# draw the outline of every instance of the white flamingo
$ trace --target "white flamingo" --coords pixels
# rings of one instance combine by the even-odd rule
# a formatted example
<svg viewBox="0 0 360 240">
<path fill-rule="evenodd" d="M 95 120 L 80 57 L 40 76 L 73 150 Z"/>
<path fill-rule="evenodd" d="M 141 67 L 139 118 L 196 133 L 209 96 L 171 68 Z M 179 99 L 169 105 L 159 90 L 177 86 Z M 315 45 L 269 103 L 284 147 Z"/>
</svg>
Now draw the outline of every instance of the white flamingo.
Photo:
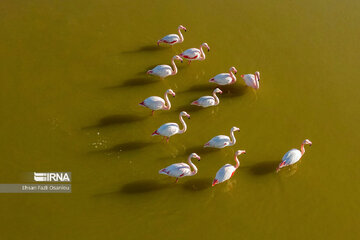
<svg viewBox="0 0 360 240">
<path fill-rule="evenodd" d="M 172 177 L 176 177 L 176 182 L 178 182 L 178 179 L 183 177 L 190 176 L 197 174 L 198 170 L 196 166 L 192 163 L 191 159 L 193 158 L 197 158 L 199 162 L 200 160 L 200 155 L 199 157 L 196 153 L 193 153 L 188 157 L 188 161 L 189 165 L 185 163 L 176 163 L 169 166 L 159 171 L 159 174 L 164 174 Z M 192 172 L 191 168 L 191 166 L 194 170 Z"/>
<path fill-rule="evenodd" d="M 189 64 L 194 60 L 205 60 L 206 57 L 204 52 L 202 48 L 202 47 L 206 47 L 210 52 L 210 48 L 207 43 L 203 43 L 200 47 L 199 49 L 195 48 L 191 48 L 186 50 L 182 53 L 179 55 L 182 57 L 188 60 L 189 60 Z"/>
<path fill-rule="evenodd" d="M 290 150 L 283 156 L 282 161 L 279 165 L 277 169 L 277 173 L 281 168 L 294 164 L 299 161 L 305 152 L 305 145 L 309 144 L 311 147 L 312 143 L 310 140 L 306 139 L 305 139 L 302 144 L 301 147 L 301 152 L 297 149 L 292 149 Z"/>
<path fill-rule="evenodd" d="M 234 166 L 230 164 L 226 164 L 221 168 L 220 168 L 216 174 L 215 178 L 213 181 L 212 186 L 221 183 L 230 179 L 233 175 L 237 169 L 240 165 L 240 163 L 237 157 L 238 156 L 242 154 L 244 154 L 247 152 L 244 150 L 237 150 L 235 154 L 235 159 L 236 165 Z"/>
<path fill-rule="evenodd" d="M 159 45 L 161 43 L 165 43 L 171 45 L 177 44 L 178 43 L 182 43 L 184 40 L 184 38 L 181 32 L 181 30 L 184 30 L 186 33 L 187 29 L 184 26 L 180 25 L 179 24 L 178 31 L 179 35 L 175 34 L 171 34 L 167 35 L 161 39 L 157 41 L 157 45 Z"/>
<path fill-rule="evenodd" d="M 176 55 L 172 58 L 172 63 L 173 69 L 171 66 L 167 65 L 158 65 L 154 68 L 151 70 L 147 71 L 147 74 L 159 76 L 162 79 L 166 78 L 168 76 L 172 75 L 176 75 L 178 71 L 177 66 L 176 68 L 175 60 L 181 60 L 179 61 L 183 62 L 183 60 L 180 56 Z"/>
<path fill-rule="evenodd" d="M 227 85 L 232 84 L 236 82 L 236 78 L 234 74 L 238 73 L 235 67 L 231 67 L 229 70 L 229 73 L 222 73 L 217 75 L 209 80 L 209 82 L 213 82 L 218 84 L 219 85 Z"/>
<path fill-rule="evenodd" d="M 249 74 L 241 75 L 241 76 L 244 80 L 247 86 L 251 87 L 255 89 L 259 89 L 260 73 L 261 72 L 256 71 L 255 74 Z"/>
<path fill-rule="evenodd" d="M 159 110 L 170 110 L 171 106 L 171 104 L 168 97 L 168 94 L 170 94 L 174 97 L 175 97 L 175 93 L 172 89 L 168 89 L 165 93 L 164 95 L 165 101 L 163 98 L 156 96 L 152 96 L 147 98 L 142 102 L 139 105 L 146 107 L 152 110 L 152 116 L 154 113 L 154 111 Z"/>
<path fill-rule="evenodd" d="M 223 148 L 227 146 L 233 146 L 236 142 L 236 140 L 234 136 L 234 131 L 240 131 L 240 129 L 236 127 L 232 127 L 230 131 L 231 140 L 230 137 L 223 135 L 219 135 L 214 137 L 208 142 L 204 145 L 204 147 Z"/>
<path fill-rule="evenodd" d="M 218 93 L 222 94 L 222 91 L 218 88 L 216 88 L 213 92 L 213 96 L 205 96 L 201 97 L 197 100 L 192 102 L 191 105 L 201 106 L 202 107 L 207 108 L 205 107 L 215 106 L 219 104 L 220 102 L 219 98 L 217 97 L 216 93 Z"/>
<path fill-rule="evenodd" d="M 185 122 L 182 117 L 185 116 L 189 119 L 190 119 L 190 115 L 184 111 L 182 111 L 179 115 L 180 122 L 183 124 L 183 129 L 180 129 L 179 125 L 176 123 L 168 123 L 164 124 L 157 129 L 157 130 L 152 133 L 152 136 L 159 135 L 160 135 L 166 138 L 167 142 L 168 142 L 170 137 L 176 134 L 181 134 L 187 131 L 187 126 Z"/>
</svg>

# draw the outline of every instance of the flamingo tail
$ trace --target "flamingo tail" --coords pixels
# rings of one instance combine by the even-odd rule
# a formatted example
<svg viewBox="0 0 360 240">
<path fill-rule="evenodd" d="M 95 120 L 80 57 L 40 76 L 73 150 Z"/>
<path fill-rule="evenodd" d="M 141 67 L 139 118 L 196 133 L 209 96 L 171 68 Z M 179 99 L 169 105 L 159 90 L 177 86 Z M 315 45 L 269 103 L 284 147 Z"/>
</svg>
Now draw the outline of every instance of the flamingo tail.
<svg viewBox="0 0 360 240">
<path fill-rule="evenodd" d="M 144 101 L 140 103 L 139 104 L 139 105 L 144 106 L 145 106 Z"/>
<path fill-rule="evenodd" d="M 212 185 L 213 186 L 217 184 L 218 184 L 219 181 L 216 179 L 214 179 Z"/>
<path fill-rule="evenodd" d="M 148 70 L 147 73 L 148 74 L 152 74 L 154 72 L 152 70 Z"/>
<path fill-rule="evenodd" d="M 204 147 L 209 147 L 210 145 L 209 141 L 208 143 L 205 144 Z"/>
<path fill-rule="evenodd" d="M 193 105 L 198 105 L 198 101 L 194 101 L 190 104 Z"/>
<path fill-rule="evenodd" d="M 215 82 L 214 78 L 212 78 L 208 81 L 211 82 Z"/>
<path fill-rule="evenodd" d="M 152 136 L 159 135 L 159 133 L 157 131 L 157 130 L 153 132 L 152 135 Z"/>
</svg>

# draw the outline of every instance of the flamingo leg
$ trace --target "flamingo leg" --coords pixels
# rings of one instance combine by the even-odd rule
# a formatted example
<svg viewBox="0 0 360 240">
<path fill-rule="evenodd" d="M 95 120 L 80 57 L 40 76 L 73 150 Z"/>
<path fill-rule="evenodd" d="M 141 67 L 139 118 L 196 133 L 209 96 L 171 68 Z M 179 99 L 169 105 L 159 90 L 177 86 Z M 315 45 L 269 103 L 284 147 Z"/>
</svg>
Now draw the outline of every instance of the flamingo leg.
<svg viewBox="0 0 360 240">
<path fill-rule="evenodd" d="M 178 181 L 178 178 L 177 177 L 175 183 L 179 182 Z"/>
<path fill-rule="evenodd" d="M 156 111 L 152 110 L 152 116 L 154 116 L 154 112 Z"/>
<path fill-rule="evenodd" d="M 167 143 L 169 143 L 169 139 L 171 138 L 167 137 L 166 140 Z"/>
<path fill-rule="evenodd" d="M 192 62 L 189 60 L 188 63 L 189 64 Z"/>
</svg>

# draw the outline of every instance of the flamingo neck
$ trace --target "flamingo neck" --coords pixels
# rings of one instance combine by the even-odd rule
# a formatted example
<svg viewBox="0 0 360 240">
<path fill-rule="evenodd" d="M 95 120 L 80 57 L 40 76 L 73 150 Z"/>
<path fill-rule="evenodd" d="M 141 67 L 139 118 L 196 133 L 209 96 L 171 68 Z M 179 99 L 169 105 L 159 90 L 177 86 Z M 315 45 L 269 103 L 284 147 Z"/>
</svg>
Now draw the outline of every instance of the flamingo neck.
<svg viewBox="0 0 360 240">
<path fill-rule="evenodd" d="M 301 146 L 301 154 L 302 156 L 305 152 L 305 146 L 304 142 Z"/>
<path fill-rule="evenodd" d="M 233 82 L 237 81 L 236 80 L 236 78 L 234 74 L 231 69 L 230 69 L 229 73 L 231 77 Z"/>
<path fill-rule="evenodd" d="M 237 169 L 240 165 L 240 160 L 239 162 L 238 157 L 239 156 L 235 155 L 235 160 L 236 164 L 235 169 Z"/>
<path fill-rule="evenodd" d="M 220 101 L 217 95 L 216 94 L 215 90 L 213 93 L 213 96 L 215 100 L 215 105 L 218 105 Z"/>
<path fill-rule="evenodd" d="M 165 104 L 164 109 L 169 110 L 171 108 L 171 104 L 168 97 L 168 92 L 165 92 L 164 99 L 165 97 L 166 106 Z"/>
<path fill-rule="evenodd" d="M 236 139 L 234 135 L 234 131 L 231 131 L 230 135 L 231 137 L 231 144 L 230 142 L 229 146 L 233 146 L 236 142 Z"/>
<path fill-rule="evenodd" d="M 202 48 L 203 48 L 202 44 L 199 49 L 200 49 L 202 57 L 200 58 L 203 60 L 205 60 L 206 57 L 204 52 Z"/>
<path fill-rule="evenodd" d="M 194 169 L 191 173 L 191 175 L 195 175 L 198 171 L 197 167 L 193 164 L 191 160 L 191 156 L 189 156 L 188 161 L 189 165 Z"/>
<path fill-rule="evenodd" d="M 178 70 L 175 63 L 175 59 L 173 57 L 172 62 L 173 69 L 172 74 L 173 75 L 177 74 Z"/>
<path fill-rule="evenodd" d="M 181 28 L 178 28 L 178 32 L 180 37 L 180 39 L 179 43 L 182 43 L 184 40 L 184 38 L 181 32 Z"/>
<path fill-rule="evenodd" d="M 180 114 L 179 120 L 180 118 L 180 121 L 183 125 L 183 129 L 179 131 L 180 134 L 184 133 L 187 129 L 187 126 L 181 115 Z"/>
</svg>

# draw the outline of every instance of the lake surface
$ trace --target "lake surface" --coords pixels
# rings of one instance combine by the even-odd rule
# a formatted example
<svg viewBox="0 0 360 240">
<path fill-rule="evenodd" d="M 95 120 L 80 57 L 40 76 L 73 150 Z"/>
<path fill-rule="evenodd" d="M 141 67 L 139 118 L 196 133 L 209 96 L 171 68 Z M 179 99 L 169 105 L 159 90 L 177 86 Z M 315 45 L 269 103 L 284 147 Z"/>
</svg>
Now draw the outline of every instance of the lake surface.
<svg viewBox="0 0 360 240">
<path fill-rule="evenodd" d="M 360 163 L 359 89 L 360 15 L 360 2 L 352 0 L 272 1 L 263 0 L 249 1 L 93 1 L 3 0 L 0 4 L 1 37 L 0 41 L 1 107 L 1 183 L 17 183 L 24 172 L 43 171 L 72 171 L 72 194 L 0 194 L 3 220 L 1 236 L 6 239 L 197 239 L 359 239 Z M 179 73 L 162 81 L 144 74 L 156 64 L 169 64 L 172 56 L 192 47 L 198 47 L 206 41 L 211 49 L 205 61 L 179 64 Z M 220 97 L 220 106 L 201 110 L 188 104 L 201 96 L 210 95 L 215 86 L 207 81 L 212 77 L 227 70 L 232 66 L 236 66 L 238 82 L 230 87 L 220 87 L 224 92 Z M 195 176 L 181 179 L 176 185 L 173 178 L 157 174 L 160 169 L 176 162 L 184 162 L 190 152 L 196 152 L 203 158 L 196 164 L 200 172 Z M 168 145 L 158 137 L 150 134 L 165 122 L 178 122 L 178 114 L 183 109 L 191 115 L 186 133 L 172 137 Z M 158 111 L 152 118 L 150 111 L 137 104 L 149 96 L 162 96 L 168 87 L 177 92 L 170 111 Z M 234 164 L 233 155 L 237 149 L 245 149 L 248 154 L 240 156 L 241 166 L 230 181 L 211 187 L 211 183 L 218 169 L 226 163 Z M 277 174 L 275 170 L 283 155 L 292 148 L 299 148 L 305 137 L 312 141 L 300 163 Z M 215 135 L 228 134 L 232 125 L 240 128 L 235 146 L 216 151 L 204 150 L 201 146 Z M 179 23 L 187 27 L 184 43 L 168 47 L 156 47 L 156 41 L 167 34 L 175 33 Z M 239 75 L 261 71 L 260 89 L 256 91 L 245 86 Z"/>
</svg>

